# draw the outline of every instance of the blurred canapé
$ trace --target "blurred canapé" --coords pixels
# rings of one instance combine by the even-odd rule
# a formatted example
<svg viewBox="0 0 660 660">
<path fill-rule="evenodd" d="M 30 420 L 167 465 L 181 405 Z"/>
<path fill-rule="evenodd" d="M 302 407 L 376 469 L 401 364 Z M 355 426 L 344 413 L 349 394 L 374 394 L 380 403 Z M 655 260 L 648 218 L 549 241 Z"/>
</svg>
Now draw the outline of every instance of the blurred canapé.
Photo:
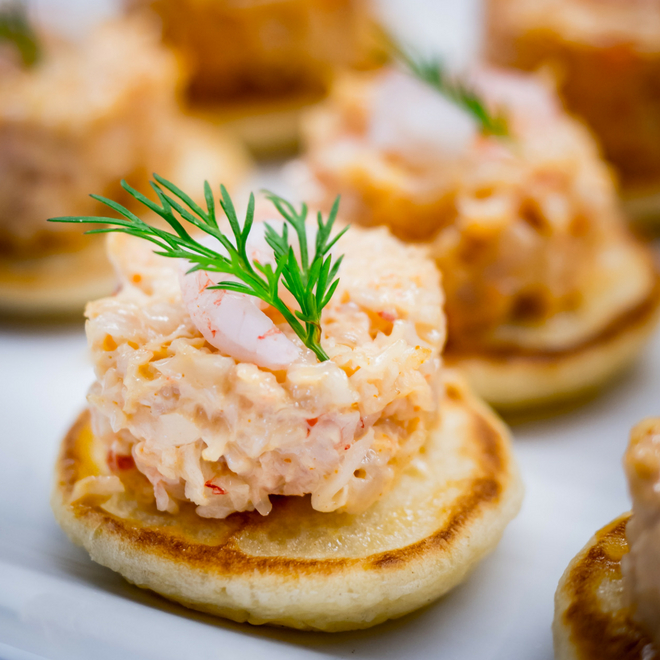
<svg viewBox="0 0 660 660">
<path fill-rule="evenodd" d="M 552 73 L 568 109 L 585 119 L 600 139 L 606 156 L 616 168 L 625 197 L 630 201 L 632 210 L 642 214 L 651 213 L 660 215 L 660 203 L 651 199 L 660 193 L 660 2 L 656 0 L 487 0 L 486 55 L 493 63 L 529 70 L 544 68 Z"/>
<path fill-rule="evenodd" d="M 260 153 L 286 150 L 294 147 L 298 137 L 300 109 L 318 101 L 327 94 L 337 71 L 349 68 L 365 69 L 377 66 L 383 61 L 383 49 L 379 47 L 379 35 L 368 0 L 246 0 L 239 2 L 227 0 L 125 0 L 128 10 L 135 12 L 153 11 L 161 18 L 164 42 L 174 49 L 188 74 L 187 97 L 191 106 L 205 118 L 231 126 L 250 147 Z"/>
<path fill-rule="evenodd" d="M 15 1 L 9 9 L 9 36 L 0 40 L 0 312 L 29 313 L 80 312 L 89 297 L 104 294 L 114 286 L 114 277 L 99 236 L 85 236 L 79 225 L 47 223 L 49 217 L 106 215 L 113 212 L 90 196 L 92 192 L 130 205 L 132 198 L 119 186 L 122 179 L 141 190 L 148 191 L 148 176 L 155 171 L 184 185 L 196 184 L 201 194 L 203 180 L 190 182 L 200 159 L 205 163 L 206 176 L 220 176 L 229 187 L 243 168 L 242 148 L 226 146 L 217 133 L 182 115 L 177 101 L 182 72 L 174 56 L 161 45 L 157 28 L 143 19 L 120 19 L 103 24 L 77 41 L 67 41 L 30 25 L 23 8 Z"/>
</svg>

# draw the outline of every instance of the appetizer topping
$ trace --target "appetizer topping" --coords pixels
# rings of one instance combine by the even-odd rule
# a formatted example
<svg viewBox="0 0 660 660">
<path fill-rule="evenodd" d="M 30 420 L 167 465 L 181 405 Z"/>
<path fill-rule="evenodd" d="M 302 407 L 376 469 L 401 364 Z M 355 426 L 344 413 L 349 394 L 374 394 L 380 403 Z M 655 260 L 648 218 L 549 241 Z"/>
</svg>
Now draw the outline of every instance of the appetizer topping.
<svg viewBox="0 0 660 660">
<path fill-rule="evenodd" d="M 464 160 L 476 147 L 483 151 L 490 149 L 496 154 L 511 154 L 511 148 L 503 142 L 483 139 L 491 136 L 502 137 L 506 134 L 489 132 L 471 113 L 415 78 L 391 69 L 376 76 L 371 99 L 366 138 L 371 145 L 387 153 L 396 154 L 412 166 L 426 168 Z M 481 104 L 507 108 L 507 135 L 523 135 L 532 130 L 542 130 L 558 116 L 558 103 L 543 86 L 535 83 L 528 76 L 492 69 L 473 70 L 466 78 L 485 100 Z"/>
<path fill-rule="evenodd" d="M 180 280 L 190 263 L 156 255 L 145 241 L 120 234 L 110 237 L 110 254 L 120 277 L 122 287 L 116 295 L 88 304 L 86 327 L 97 378 L 88 395 L 95 435 L 118 454 L 131 454 L 138 470 L 151 482 L 157 508 L 175 513 L 182 504 L 192 503 L 200 516 L 222 518 L 236 511 L 271 511 L 270 495 L 311 495 L 311 506 L 320 511 L 358 512 L 368 507 L 389 489 L 398 470 L 415 455 L 438 418 L 442 347 L 445 337 L 442 296 L 437 269 L 419 248 L 403 245 L 384 230 L 350 230 L 351 241 L 344 241 L 341 278 L 323 308 L 318 336 L 329 359 L 321 361 L 274 306 L 252 295 L 255 310 L 271 322 L 270 329 L 298 352 L 294 359 L 282 359 L 282 345 L 254 346 L 254 335 L 229 329 L 233 313 L 236 327 L 245 326 L 246 300 L 224 308 L 221 331 L 230 334 L 236 350 L 215 346 L 196 322 Z M 269 219 L 270 230 L 256 220 L 250 230 L 251 267 L 269 269 L 259 239 L 277 232 L 281 246 L 284 223 Z M 238 295 L 233 290 L 210 290 L 195 295 L 208 297 Z M 256 363 L 254 356 L 280 363 L 276 369 Z M 281 294 L 295 300 L 296 287 L 286 290 L 286 281 Z M 320 235 L 314 244 L 328 245 L 333 239 Z M 289 208 L 278 198 L 272 198 L 289 214 Z"/>
<path fill-rule="evenodd" d="M 40 44 L 28 18 L 27 9 L 23 0 L 6 0 L 0 4 L 0 50 L 5 43 L 11 44 L 19 55 L 23 66 L 30 67 L 38 63 L 42 55 Z"/>
<path fill-rule="evenodd" d="M 568 111 L 584 120 L 597 136 L 604 155 L 616 168 L 619 181 L 629 210 L 641 219 L 652 220 L 658 206 L 653 198 L 660 188 L 660 102 L 656 87 L 660 76 L 660 2 L 656 0 L 490 0 L 488 4 L 486 53 L 492 62 L 529 71 L 542 71 L 554 79 Z"/>
<path fill-rule="evenodd" d="M 470 89 L 478 90 L 480 95 L 474 105 L 475 112 L 468 111 L 469 105 L 457 104 L 452 97 L 435 93 L 434 88 L 415 78 L 392 69 L 376 76 L 370 107 L 370 114 L 367 138 L 372 145 L 387 152 L 396 153 L 412 165 L 425 167 L 463 159 L 478 145 L 484 152 L 488 147 L 496 153 L 509 154 L 512 146 L 501 141 L 494 143 L 482 138 L 513 136 L 520 137 L 534 130 L 542 130 L 555 121 L 559 111 L 558 103 L 545 87 L 524 75 L 488 68 L 470 71 L 464 78 L 470 81 Z M 503 114 L 489 115 L 488 107 L 507 108 L 506 121 Z"/>
<path fill-rule="evenodd" d="M 479 134 L 478 124 L 474 118 L 448 99 L 436 93 L 418 80 L 397 71 L 393 71 L 382 77 L 381 82 L 375 87 L 367 138 L 372 145 L 386 152 L 397 154 L 411 164 L 426 166 L 436 161 L 462 157 Z"/>
<path fill-rule="evenodd" d="M 485 100 L 481 98 L 477 90 L 459 79 L 448 74 L 440 58 L 436 57 L 425 58 L 411 53 L 392 41 L 394 54 L 410 74 L 430 87 L 468 114 L 472 116 L 479 126 L 480 132 L 484 135 L 507 136 L 509 132 L 507 118 L 501 110 L 492 111 Z"/>
<path fill-rule="evenodd" d="M 248 100 L 252 102 L 283 98 L 319 98 L 326 91 L 336 68 L 369 68 L 381 64 L 380 49 L 376 48 L 372 14 L 369 1 L 361 0 L 245 0 L 238 1 L 196 0 L 125 0 L 124 5 L 136 9 L 147 7 L 155 11 L 161 21 L 164 42 L 182 55 L 189 68 L 188 93 L 192 101 L 198 103 L 238 102 Z"/>
<path fill-rule="evenodd" d="M 278 329 L 270 318 L 261 311 L 257 299 L 251 296 L 215 289 L 221 277 L 208 271 L 195 271 L 180 274 L 183 301 L 193 322 L 210 344 L 235 358 L 253 362 L 259 366 L 275 370 L 284 368 L 299 356 L 301 350 L 282 333 Z"/>
<path fill-rule="evenodd" d="M 125 455 L 116 453 L 112 448 L 108 453 L 106 459 L 107 464 L 111 471 L 121 471 L 133 469 L 135 466 L 135 462 L 131 454 Z"/>
<path fill-rule="evenodd" d="M 479 135 L 505 137 L 510 134 L 509 123 L 501 108 L 513 96 L 521 96 L 510 89 L 511 85 L 492 83 L 489 76 L 478 76 L 478 85 L 448 74 L 439 58 L 414 56 L 389 38 L 394 56 L 403 65 L 404 73 L 392 70 L 380 76 L 373 95 L 368 133 L 370 143 L 386 152 L 397 153 L 413 165 L 427 166 L 435 161 L 462 158 Z"/>
<path fill-rule="evenodd" d="M 645 629 L 653 638 L 656 644 L 660 644 L 660 418 L 644 420 L 632 430 L 630 444 L 625 457 L 625 464 L 633 505 L 633 515 L 625 530 L 631 551 L 623 560 L 624 583 L 628 594 L 634 606 L 636 616 Z"/>
<path fill-rule="evenodd" d="M 264 302 L 280 313 L 304 344 L 322 361 L 329 359 L 320 343 L 320 316 L 340 282 L 336 277 L 342 258 L 333 260 L 330 250 L 349 227 L 330 238 L 338 209 L 337 198 L 325 223 L 319 211 L 313 253 L 310 249 L 306 224 L 308 209 L 304 203 L 298 212 L 289 202 L 271 193 L 267 196 L 285 221 L 276 230 L 274 224 L 265 224 L 258 232 L 272 254 L 271 258 L 259 259 L 255 239 L 249 244 L 254 222 L 254 197 L 251 193 L 244 224 L 240 225 L 233 203 L 225 187 L 221 186 L 222 197 L 220 203 L 230 225 L 232 238 L 222 231 L 217 222 L 214 198 L 209 183 L 205 182 L 206 211 L 172 183 L 155 174 L 156 181 L 150 182 L 162 205 L 158 205 L 122 181 L 121 185 L 129 194 L 167 222 L 175 233 L 148 224 L 120 204 L 98 195 L 91 196 L 119 213 L 124 219 L 104 217 L 52 217 L 51 222 L 104 224 L 110 226 L 85 232 L 90 234 L 121 232 L 150 241 L 160 248 L 158 255 L 188 260 L 192 267 L 181 278 L 184 301 L 193 320 L 209 343 L 233 355 L 273 369 L 282 368 L 296 357 L 297 350 L 274 326 L 249 296 Z M 193 238 L 180 222 L 186 221 L 216 240 L 216 247 Z M 300 309 L 293 311 L 280 296 L 280 283 L 292 295 Z M 289 224 L 297 236 L 297 248 L 289 244 Z M 213 277 L 210 273 L 221 273 L 223 278 Z"/>
<path fill-rule="evenodd" d="M 621 70 L 630 73 L 632 61 L 628 59 L 634 49 L 645 57 L 658 52 L 660 29 L 660 3 L 655 0 L 506 0 L 507 7 L 499 12 L 498 19 L 502 24 L 519 32 L 523 29 L 530 36 L 517 34 L 510 37 L 519 39 L 515 47 L 508 46 L 509 56 L 517 50 L 530 65 L 539 62 L 534 59 L 540 51 L 547 50 L 548 54 L 557 59 L 553 63 L 563 62 L 572 54 L 563 50 L 567 44 L 575 49 L 573 55 L 587 46 L 594 46 L 599 50 L 611 53 L 608 60 L 599 60 L 597 53 L 587 51 L 588 59 L 577 59 L 582 65 L 590 61 L 617 69 L 622 64 Z M 589 75 L 593 75 L 594 69 L 588 68 Z M 539 27 L 543 29 L 543 34 L 538 36 Z M 556 41 L 555 34 L 561 38 L 560 42 Z"/>
<path fill-rule="evenodd" d="M 649 298 L 656 283 L 652 263 L 625 229 L 610 172 L 599 156 L 596 144 L 582 126 L 563 113 L 551 92 L 536 77 L 486 68 L 469 72 L 470 88 L 478 90 L 486 107 L 505 107 L 510 139 L 482 135 L 475 120 L 418 80 L 393 69 L 344 79 L 330 100 L 311 115 L 306 126 L 308 149 L 304 164 L 298 170 L 302 184 L 320 207 L 328 206 L 340 192 L 346 220 L 367 225 L 386 225 L 403 240 L 424 241 L 442 272 L 451 349 L 464 352 L 503 347 L 562 350 L 587 340 Z"/>
</svg>

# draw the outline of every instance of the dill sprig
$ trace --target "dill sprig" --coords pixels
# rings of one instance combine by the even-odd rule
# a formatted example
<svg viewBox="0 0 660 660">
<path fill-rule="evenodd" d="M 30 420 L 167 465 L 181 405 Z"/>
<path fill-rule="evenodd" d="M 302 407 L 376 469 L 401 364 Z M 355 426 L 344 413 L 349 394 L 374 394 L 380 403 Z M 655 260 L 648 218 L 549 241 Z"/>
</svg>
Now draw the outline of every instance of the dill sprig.
<svg viewBox="0 0 660 660">
<path fill-rule="evenodd" d="M 304 334 L 291 325 L 305 345 L 315 352 L 318 358 L 322 361 L 329 359 L 320 344 L 321 332 L 320 320 L 322 310 L 330 301 L 339 283 L 337 276 L 343 258 L 343 254 L 333 262 L 330 250 L 350 227 L 346 226 L 331 239 L 332 230 L 339 208 L 339 196 L 337 197 L 325 222 L 320 212 L 317 213 L 317 228 L 313 256 L 310 255 L 306 226 L 308 208 L 304 202 L 298 212 L 290 202 L 268 191 L 266 195 L 286 222 L 282 228 L 282 234 L 278 234 L 272 226 L 266 224 L 266 241 L 273 250 L 277 268 L 281 273 L 284 286 L 291 292 L 300 307 L 296 315 L 304 325 Z M 288 227 L 290 223 L 297 236 L 300 255 L 299 260 L 288 240 Z"/>
<path fill-rule="evenodd" d="M 22 0 L 8 0 L 0 3 L 0 43 L 4 41 L 11 43 L 17 50 L 25 67 L 30 67 L 38 63 L 42 55 L 40 43 L 28 17 L 27 7 Z"/>
<path fill-rule="evenodd" d="M 477 122 L 483 135 L 504 136 L 509 136 L 507 116 L 501 111 L 492 113 L 476 91 L 448 74 L 442 61 L 439 57 L 435 56 L 424 57 L 410 52 L 397 43 L 394 39 L 390 39 L 390 46 L 394 56 L 411 74 L 437 91 L 461 108 L 472 115 Z"/>
<path fill-rule="evenodd" d="M 121 185 L 130 195 L 166 221 L 174 233 L 149 224 L 121 205 L 107 198 L 96 195 L 90 196 L 117 212 L 123 218 L 74 216 L 51 218 L 51 222 L 103 224 L 107 226 L 85 232 L 91 234 L 121 232 L 147 240 L 158 246 L 156 254 L 167 257 L 186 259 L 194 265 L 188 272 L 202 270 L 230 274 L 241 281 L 223 281 L 209 288 L 233 291 L 257 297 L 278 310 L 300 339 L 322 361 L 330 359 L 321 346 L 321 313 L 332 297 L 339 282 L 337 275 L 343 257 L 333 260 L 330 250 L 349 227 L 330 237 L 339 207 L 338 197 L 326 220 L 318 212 L 316 238 L 311 251 L 306 230 L 307 207 L 304 203 L 298 212 L 291 203 L 273 193 L 266 194 L 285 221 L 281 233 L 266 223 L 265 239 L 274 252 L 275 267 L 250 260 L 247 251 L 247 241 L 254 222 L 255 198 L 250 194 L 245 220 L 241 226 L 233 203 L 225 187 L 221 186 L 220 205 L 230 224 L 233 241 L 218 227 L 215 202 L 209 182 L 204 183 L 206 209 L 202 208 L 185 193 L 166 179 L 154 174 L 154 180 L 150 183 L 158 198 L 160 205 L 151 200 L 122 180 Z M 184 228 L 182 221 L 188 222 L 219 241 L 226 251 L 226 256 L 196 241 Z M 301 309 L 292 311 L 279 296 L 280 281 L 291 293 Z M 289 225 L 294 229 L 297 238 L 299 257 L 289 241 Z"/>
</svg>

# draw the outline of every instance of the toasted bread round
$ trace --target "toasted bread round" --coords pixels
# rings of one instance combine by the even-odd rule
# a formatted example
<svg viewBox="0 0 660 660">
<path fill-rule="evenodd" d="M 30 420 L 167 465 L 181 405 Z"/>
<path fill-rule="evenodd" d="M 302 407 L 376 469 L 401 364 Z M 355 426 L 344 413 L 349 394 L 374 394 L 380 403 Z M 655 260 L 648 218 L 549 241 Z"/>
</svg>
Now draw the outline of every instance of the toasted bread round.
<svg viewBox="0 0 660 660">
<path fill-rule="evenodd" d="M 0 315 L 24 317 L 61 316 L 81 315 L 87 302 L 110 294 L 116 286 L 116 277 L 105 251 L 105 244 L 101 237 L 92 236 L 82 249 L 74 252 L 64 252 L 36 258 L 0 257 Z M 181 122 L 174 148 L 170 170 L 162 173 L 175 182 L 183 189 L 201 196 L 205 177 L 215 186 L 222 182 L 229 188 L 236 187 L 246 175 L 251 162 L 240 143 L 220 129 L 204 126 L 201 122 L 187 120 Z"/>
<path fill-rule="evenodd" d="M 660 182 L 651 189 L 640 191 L 626 190 L 622 191 L 622 199 L 626 215 L 636 224 L 642 229 L 650 229 L 657 230 L 660 220 Z"/>
<path fill-rule="evenodd" d="M 629 551 L 625 532 L 630 513 L 623 515 L 599 531 L 571 562 L 560 580 L 555 597 L 555 613 L 553 628 L 555 656 L 557 660 L 644 660 L 656 657 L 652 642 L 633 620 L 624 598 L 621 567 L 621 559 Z"/>
<path fill-rule="evenodd" d="M 330 631 L 365 628 L 423 607 L 458 584 L 484 555 L 496 546 L 507 523 L 517 514 L 523 494 L 506 427 L 484 404 L 474 398 L 454 374 L 448 377 L 440 422 L 417 458 L 400 474 L 392 490 L 363 514 L 323 513 L 313 510 L 307 497 L 273 497 L 273 510 L 266 518 L 255 512 L 234 514 L 223 520 L 202 519 L 190 508 L 173 515 L 158 512 L 145 498 L 144 478 L 133 468 L 120 474 L 126 490 L 101 503 L 91 498 L 72 501 L 75 482 L 89 475 L 109 474 L 102 449 L 95 445 L 87 412 L 82 415 L 65 438 L 57 464 L 52 506 L 59 523 L 74 542 L 86 548 L 94 560 L 119 572 L 129 581 L 193 608 L 237 621 Z"/>
<path fill-rule="evenodd" d="M 475 391 L 497 409 L 511 411 L 527 408 L 547 406 L 585 395 L 602 387 L 634 362 L 656 327 L 660 313 L 660 283 L 656 280 L 656 285 L 649 296 L 635 307 L 616 319 L 596 336 L 576 346 L 560 351 L 529 351 L 513 348 L 490 353 L 458 353 L 446 352 L 446 363 L 461 368 Z"/>
</svg>

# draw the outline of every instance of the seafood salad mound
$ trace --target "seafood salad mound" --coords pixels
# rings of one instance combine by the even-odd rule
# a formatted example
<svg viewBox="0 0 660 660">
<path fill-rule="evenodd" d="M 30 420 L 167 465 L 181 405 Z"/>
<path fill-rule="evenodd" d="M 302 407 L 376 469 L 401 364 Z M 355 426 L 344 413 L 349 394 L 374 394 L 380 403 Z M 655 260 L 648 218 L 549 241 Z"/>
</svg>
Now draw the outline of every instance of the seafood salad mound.
<svg viewBox="0 0 660 660">
<path fill-rule="evenodd" d="M 162 23 L 164 40 L 184 57 L 190 70 L 189 95 L 194 102 L 234 102 L 238 99 L 264 100 L 295 95 L 304 92 L 315 94 L 324 91 L 335 67 L 354 66 L 369 63 L 370 4 L 362 0 L 265 0 L 242 2 L 218 2 L 214 0 L 125 0 L 125 5 L 134 10 L 152 9 Z"/>
<path fill-rule="evenodd" d="M 442 348 L 445 338 L 442 291 L 435 266 L 418 248 L 403 245 L 384 229 L 366 231 L 353 228 L 336 246 L 344 255 L 338 288 L 323 311 L 321 342 L 330 360 L 320 361 L 299 339 L 277 310 L 246 294 L 206 288 L 227 276 L 199 271 L 186 274 L 189 264 L 155 255 L 147 243 L 127 236 L 112 235 L 109 251 L 122 281 L 119 293 L 87 305 L 87 333 L 97 376 L 88 396 L 95 436 L 107 444 L 109 466 L 133 463 L 152 483 L 157 509 L 176 513 L 182 502 L 193 502 L 200 517 L 223 518 L 234 512 L 256 510 L 265 516 L 271 509 L 270 495 L 309 495 L 316 511 L 363 511 L 389 488 L 399 467 L 407 463 L 421 447 L 437 417 Z"/>
<path fill-rule="evenodd" d="M 117 180 L 124 176 L 136 183 L 145 181 L 145 173 L 157 162 L 162 168 L 173 159 L 166 145 L 178 113 L 175 95 L 179 73 L 175 60 L 158 46 L 157 33 L 144 22 L 118 20 L 101 26 L 79 43 L 58 42 L 44 34 L 45 51 L 43 60 L 30 69 L 11 64 L 0 54 L 0 256 L 33 258 L 57 252 L 78 250 L 87 244 L 78 231 L 61 225 L 44 226 L 47 216 L 67 212 L 83 215 L 98 209 L 99 205 L 87 196 L 90 189 L 114 195 Z"/>
<path fill-rule="evenodd" d="M 624 227 L 611 176 L 585 128 L 563 113 L 556 97 L 538 80 L 528 75 L 484 68 L 465 73 L 464 84 L 478 94 L 493 113 L 502 113 L 508 123 L 508 135 L 485 135 L 474 116 L 418 79 L 392 68 L 369 76 L 347 78 L 335 91 L 334 97 L 307 120 L 307 158 L 292 173 L 308 197 L 325 206 L 339 193 L 345 218 L 367 225 L 386 225 L 400 238 L 425 244 L 442 272 L 447 302 L 450 348 L 467 353 L 476 347 L 491 348 L 508 345 L 559 350 L 582 342 L 650 295 L 654 285 L 652 268 Z"/>
<path fill-rule="evenodd" d="M 625 43 L 629 47 L 639 46 L 648 52 L 656 52 L 660 30 L 660 4 L 655 0 L 496 0 L 495 4 L 499 12 L 504 12 L 502 18 L 508 22 L 535 27 L 543 24 L 547 33 L 554 29 L 565 35 L 566 40 L 603 47 Z"/>
<path fill-rule="evenodd" d="M 606 156 L 616 168 L 625 197 L 657 193 L 660 175 L 660 145 L 657 139 L 660 128 L 660 96 L 657 90 L 657 81 L 660 74 L 660 3 L 656 0 L 490 0 L 487 7 L 485 52 L 492 62 L 531 71 L 544 69 L 556 79 L 561 94 L 569 111 L 585 119 L 597 135 Z"/>
</svg>

